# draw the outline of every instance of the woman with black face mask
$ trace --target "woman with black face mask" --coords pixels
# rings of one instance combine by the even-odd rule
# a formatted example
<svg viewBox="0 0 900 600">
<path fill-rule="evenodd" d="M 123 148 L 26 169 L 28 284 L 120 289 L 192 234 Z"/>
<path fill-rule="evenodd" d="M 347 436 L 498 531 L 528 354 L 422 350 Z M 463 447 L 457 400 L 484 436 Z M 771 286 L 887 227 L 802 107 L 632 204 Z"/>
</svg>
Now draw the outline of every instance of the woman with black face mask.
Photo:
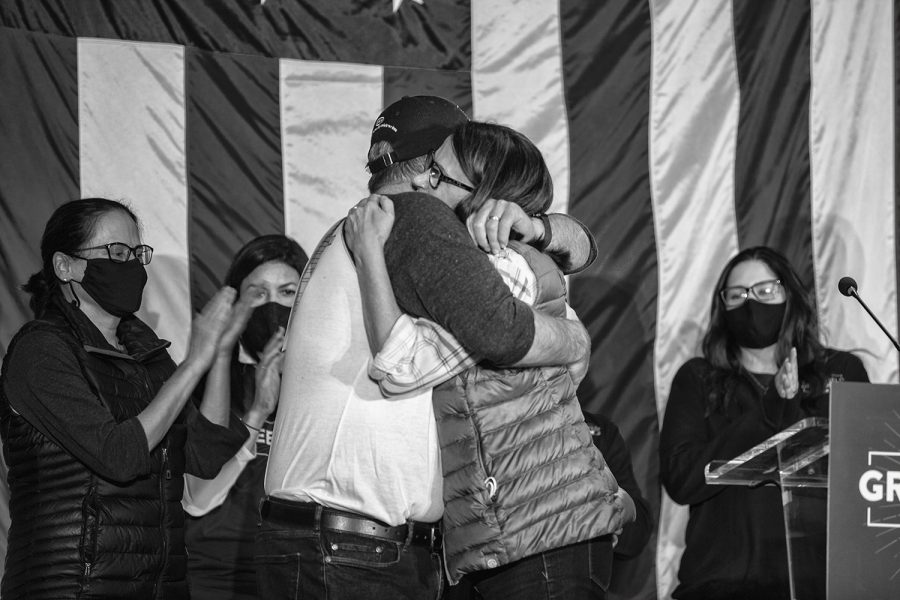
<svg viewBox="0 0 900 600">
<path fill-rule="evenodd" d="M 741 252 L 728 262 L 714 290 L 709 325 L 703 340 L 703 357 L 693 358 L 679 368 L 672 384 L 660 438 L 661 480 L 674 502 L 691 506 L 685 548 L 680 565 L 678 586 L 672 596 L 678 599 L 790 598 L 789 578 L 780 489 L 773 486 L 757 487 L 706 485 L 703 467 L 714 459 L 732 459 L 780 431 L 809 416 L 827 416 L 829 386 L 832 381 L 869 381 L 861 360 L 849 353 L 822 346 L 814 303 L 785 257 L 769 247 L 752 247 Z"/>
<path fill-rule="evenodd" d="M 2 593 L 5 598 L 188 598 L 181 504 L 184 472 L 211 478 L 238 449 L 248 434 L 237 419 L 230 420 L 227 402 L 212 398 L 197 407 L 187 399 L 222 347 L 232 347 L 250 307 L 233 304 L 236 290 L 224 287 L 192 322 L 190 342 L 184 361 L 177 368 L 166 350 L 169 345 L 133 314 L 140 306 L 153 249 L 142 242 L 136 216 L 120 202 L 93 197 L 61 204 L 47 222 L 41 242 L 42 267 L 22 288 L 30 294 L 35 319 L 23 326 L 9 345 L 0 377 L 0 414 L 4 454 L 7 461 L 11 520 Z"/>
<path fill-rule="evenodd" d="M 281 350 L 288 319 L 307 257 L 301 247 L 293 240 L 283 235 L 272 234 L 255 238 L 237 252 L 225 277 L 225 283 L 237 289 L 241 302 L 249 303 L 253 311 L 241 336 L 239 347 L 232 352 L 222 352 L 217 356 L 206 382 L 204 396 L 229 397 L 233 414 L 243 422 L 250 434 L 246 443 L 212 481 L 187 476 L 183 505 L 188 514 L 186 540 L 189 556 L 189 580 L 193 600 L 251 599 L 257 597 L 253 552 L 254 538 L 257 528 L 259 499 L 264 495 L 263 484 L 280 384 L 283 356 Z"/>
</svg>

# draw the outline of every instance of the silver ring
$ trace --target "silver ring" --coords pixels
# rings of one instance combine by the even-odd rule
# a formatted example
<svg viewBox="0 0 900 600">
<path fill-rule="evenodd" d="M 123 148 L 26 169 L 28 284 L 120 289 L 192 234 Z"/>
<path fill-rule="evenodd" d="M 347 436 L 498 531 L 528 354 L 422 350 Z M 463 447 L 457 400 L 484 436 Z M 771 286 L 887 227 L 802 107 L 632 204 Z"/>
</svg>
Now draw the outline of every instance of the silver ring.
<svg viewBox="0 0 900 600">
<path fill-rule="evenodd" d="M 500 217 L 495 215 L 491 215 L 489 218 L 490 220 L 494 220 L 499 221 L 500 219 Z"/>
</svg>

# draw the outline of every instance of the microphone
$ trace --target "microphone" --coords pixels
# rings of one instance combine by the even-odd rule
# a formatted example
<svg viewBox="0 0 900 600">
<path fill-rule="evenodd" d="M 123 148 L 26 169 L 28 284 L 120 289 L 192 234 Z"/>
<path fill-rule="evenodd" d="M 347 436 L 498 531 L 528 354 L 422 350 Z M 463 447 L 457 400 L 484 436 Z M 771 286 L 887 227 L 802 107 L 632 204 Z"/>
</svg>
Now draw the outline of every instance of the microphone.
<svg viewBox="0 0 900 600">
<path fill-rule="evenodd" d="M 895 348 L 900 352 L 900 345 L 894 337 L 885 327 L 861 298 L 857 292 L 858 286 L 857 282 L 851 277 L 846 276 L 839 279 L 838 288 L 842 295 L 855 298 L 890 340 Z"/>
<path fill-rule="evenodd" d="M 858 287 L 857 282 L 851 277 L 845 276 L 840 279 L 838 285 L 839 290 L 842 295 L 847 296 L 855 295 Z"/>
</svg>

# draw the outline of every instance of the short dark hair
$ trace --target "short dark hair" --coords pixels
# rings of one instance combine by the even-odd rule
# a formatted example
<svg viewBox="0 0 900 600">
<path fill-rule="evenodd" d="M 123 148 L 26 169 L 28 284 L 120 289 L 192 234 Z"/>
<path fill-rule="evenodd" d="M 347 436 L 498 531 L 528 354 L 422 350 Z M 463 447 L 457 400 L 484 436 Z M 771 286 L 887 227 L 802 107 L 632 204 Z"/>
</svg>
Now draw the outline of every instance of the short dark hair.
<svg viewBox="0 0 900 600">
<path fill-rule="evenodd" d="M 416 176 L 424 171 L 426 166 L 427 154 L 394 163 L 381 170 L 374 173 L 369 177 L 368 188 L 370 193 L 374 193 L 382 187 L 389 184 L 410 182 Z M 372 145 L 368 154 L 369 160 L 374 160 L 379 157 L 392 153 L 393 148 L 389 141 L 379 141 Z"/>
<path fill-rule="evenodd" d="M 309 258 L 299 244 L 291 238 L 281 234 L 269 234 L 257 237 L 248 242 L 236 253 L 226 274 L 224 283 L 239 291 L 241 283 L 254 269 L 265 263 L 275 261 L 282 262 L 292 267 L 301 275 Z"/>
<path fill-rule="evenodd" d="M 457 212 L 463 220 L 476 211 L 490 198 L 504 199 L 516 203 L 529 215 L 535 215 L 545 212 L 551 206 L 553 194 L 552 177 L 540 151 L 527 136 L 506 126 L 490 123 L 471 121 L 459 126 L 453 133 L 452 140 L 454 151 L 463 171 L 476 190 L 458 205 Z"/>
<path fill-rule="evenodd" d="M 752 260 L 758 260 L 770 268 L 785 290 L 786 307 L 776 348 L 776 363 L 780 364 L 789 356 L 792 346 L 797 348 L 798 365 L 801 369 L 801 374 L 818 386 L 824 386 L 824 347 L 819 340 L 819 324 L 814 300 L 785 256 L 776 250 L 766 246 L 754 246 L 741 251 L 728 261 L 720 275 L 712 294 L 709 323 L 702 343 L 703 355 L 718 373 L 716 380 L 726 386 L 713 402 L 715 407 L 729 400 L 735 377 L 747 377 L 740 362 L 740 347 L 728 329 L 725 315 L 726 309 L 719 293 L 725 286 L 732 270 L 739 264 Z"/>
<path fill-rule="evenodd" d="M 55 274 L 53 257 L 56 252 L 71 254 L 85 246 L 93 236 L 98 222 L 101 217 L 114 211 L 123 211 L 140 227 L 140 223 L 131 209 L 120 201 L 95 197 L 74 200 L 64 203 L 52 213 L 45 226 L 41 241 L 41 270 L 33 274 L 21 288 L 31 295 L 29 305 L 36 318 L 42 314 L 53 292 L 59 289 L 60 283 Z"/>
</svg>

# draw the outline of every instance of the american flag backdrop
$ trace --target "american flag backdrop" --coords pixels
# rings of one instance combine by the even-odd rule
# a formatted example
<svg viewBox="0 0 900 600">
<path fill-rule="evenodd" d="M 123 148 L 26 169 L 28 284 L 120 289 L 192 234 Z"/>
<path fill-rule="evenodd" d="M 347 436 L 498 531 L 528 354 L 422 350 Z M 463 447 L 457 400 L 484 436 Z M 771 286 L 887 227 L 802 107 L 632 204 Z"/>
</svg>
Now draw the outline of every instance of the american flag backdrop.
<svg viewBox="0 0 900 600">
<path fill-rule="evenodd" d="M 579 393 L 584 407 L 613 417 L 630 445 L 636 473 L 657 514 L 659 531 L 641 558 L 617 566 L 613 593 L 616 598 L 667 598 L 675 583 L 687 510 L 671 503 L 658 484 L 657 435 L 671 379 L 681 362 L 698 353 L 714 281 L 727 259 L 741 248 L 765 243 L 785 252 L 815 295 L 827 344 L 859 353 L 874 382 L 898 382 L 898 360 L 888 340 L 853 302 L 837 294 L 837 280 L 854 275 L 865 300 L 891 331 L 897 331 L 896 4 L 893 0 L 162 0 L 46 0 L 39 2 L 0 0 L 0 357 L 15 331 L 28 319 L 27 298 L 17 287 L 39 268 L 39 238 L 48 215 L 62 202 L 78 197 L 103 196 L 126 200 L 143 220 L 144 241 L 156 248 L 141 314 L 167 340 L 177 361 L 186 349 L 190 318 L 218 286 L 234 251 L 253 236 L 280 231 L 296 238 L 309 254 L 328 226 L 366 193 L 365 155 L 371 124 L 383 106 L 407 94 L 437 94 L 453 100 L 476 119 L 496 121 L 522 130 L 540 146 L 555 178 L 555 210 L 568 212 L 589 225 L 599 242 L 600 258 L 590 270 L 570 278 L 571 302 L 593 336 L 592 368 Z M 8 493 L 0 498 L 0 522 L 6 523 Z"/>
</svg>

